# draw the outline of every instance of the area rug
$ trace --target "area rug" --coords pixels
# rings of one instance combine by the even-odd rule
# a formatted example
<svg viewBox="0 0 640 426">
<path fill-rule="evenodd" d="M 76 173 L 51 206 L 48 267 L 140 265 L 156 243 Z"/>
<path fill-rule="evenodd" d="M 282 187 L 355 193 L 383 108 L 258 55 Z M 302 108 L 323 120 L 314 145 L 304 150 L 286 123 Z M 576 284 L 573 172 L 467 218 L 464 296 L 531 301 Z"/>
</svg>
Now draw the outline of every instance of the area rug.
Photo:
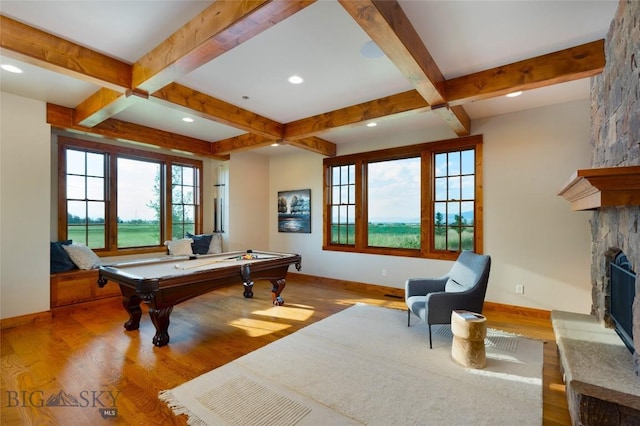
<svg viewBox="0 0 640 426">
<path fill-rule="evenodd" d="M 435 326 L 433 349 L 429 349 L 427 326 L 416 319 L 411 327 L 407 327 L 407 313 L 402 311 L 358 304 L 307 327 L 170 390 L 162 391 L 159 397 L 171 407 L 175 414 L 186 414 L 191 425 L 413 425 L 542 425 L 542 378 L 543 342 L 524 338 L 489 328 L 486 343 L 487 367 L 479 370 L 461 367 L 451 359 L 452 337 L 449 326 Z"/>
</svg>

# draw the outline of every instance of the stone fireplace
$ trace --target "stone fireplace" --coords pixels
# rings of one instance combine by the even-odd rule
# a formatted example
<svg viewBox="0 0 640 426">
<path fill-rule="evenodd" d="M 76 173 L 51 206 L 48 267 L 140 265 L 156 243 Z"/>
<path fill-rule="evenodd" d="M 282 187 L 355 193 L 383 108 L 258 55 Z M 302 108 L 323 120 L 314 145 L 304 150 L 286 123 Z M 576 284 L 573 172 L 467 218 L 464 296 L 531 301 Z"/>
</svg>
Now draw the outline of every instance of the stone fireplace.
<svg viewBox="0 0 640 426">
<path fill-rule="evenodd" d="M 596 168 L 608 168 L 640 165 L 640 2 L 632 0 L 621 0 L 605 41 L 606 66 L 601 74 L 593 78 L 591 93 L 591 113 L 592 119 L 591 138 L 592 154 L 591 167 Z M 640 299 L 640 212 L 640 204 L 602 207 L 595 210 L 591 219 L 592 245 L 592 313 L 604 326 L 613 327 L 610 317 L 610 287 L 608 267 L 610 249 L 623 251 L 636 274 L 636 294 L 632 314 L 634 345 L 637 350 L 634 356 L 635 372 L 640 375 Z"/>
</svg>

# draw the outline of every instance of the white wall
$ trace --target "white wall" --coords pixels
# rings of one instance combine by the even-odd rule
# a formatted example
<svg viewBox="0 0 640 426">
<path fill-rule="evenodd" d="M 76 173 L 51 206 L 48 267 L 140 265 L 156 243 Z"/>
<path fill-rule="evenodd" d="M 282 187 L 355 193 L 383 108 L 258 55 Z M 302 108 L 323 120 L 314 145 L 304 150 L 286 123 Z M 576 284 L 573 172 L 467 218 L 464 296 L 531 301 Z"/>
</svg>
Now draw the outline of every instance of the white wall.
<svg viewBox="0 0 640 426">
<path fill-rule="evenodd" d="M 484 190 L 485 252 L 492 255 L 495 261 L 487 296 L 489 300 L 508 304 L 589 313 L 591 308 L 591 284 L 590 271 L 591 255 L 590 212 L 572 212 L 569 203 L 557 194 L 576 169 L 588 168 L 590 163 L 590 102 L 585 100 L 482 120 L 474 123 L 474 133 L 484 133 Z M 524 295 L 515 294 L 514 290 L 517 283 L 526 286 Z"/>
<path fill-rule="evenodd" d="M 232 155 L 227 167 L 229 171 L 227 189 L 229 202 L 228 207 L 228 231 L 227 235 L 228 241 L 225 249 L 229 251 L 253 249 L 264 250 L 269 248 L 269 199 L 273 196 L 269 190 L 269 162 L 267 157 L 249 152 L 241 152 Z"/>
<path fill-rule="evenodd" d="M 46 121 L 46 109 L 44 103 L 1 92 L 0 97 L 0 298 L 0 318 L 9 318 L 39 312 L 48 311 L 50 302 L 49 276 L 50 194 L 50 128 Z"/>
<path fill-rule="evenodd" d="M 473 134 L 484 134 L 484 253 L 492 255 L 492 271 L 487 296 L 488 301 L 544 309 L 558 309 L 588 313 L 591 302 L 589 213 L 571 211 L 568 203 L 555 194 L 576 169 L 588 167 L 590 156 L 589 134 L 590 130 L 590 104 L 585 100 L 474 121 Z M 301 153 L 283 157 L 275 157 L 270 161 L 269 238 L 271 250 L 301 253 L 304 274 L 403 288 L 404 282 L 409 277 L 442 275 L 448 271 L 451 262 L 388 256 L 322 251 L 322 157 L 309 153 Z M 290 234 L 277 232 L 276 193 L 281 190 L 312 188 L 312 234 Z M 341 149 L 341 154 L 406 144 L 397 137 L 392 141 L 368 141 Z M 419 141 L 412 134 L 410 144 L 452 137 L 435 128 L 432 134 L 425 134 Z M 524 295 L 514 293 L 516 283 L 526 286 Z M 386 269 L 387 275 L 382 277 L 382 269 Z"/>
</svg>

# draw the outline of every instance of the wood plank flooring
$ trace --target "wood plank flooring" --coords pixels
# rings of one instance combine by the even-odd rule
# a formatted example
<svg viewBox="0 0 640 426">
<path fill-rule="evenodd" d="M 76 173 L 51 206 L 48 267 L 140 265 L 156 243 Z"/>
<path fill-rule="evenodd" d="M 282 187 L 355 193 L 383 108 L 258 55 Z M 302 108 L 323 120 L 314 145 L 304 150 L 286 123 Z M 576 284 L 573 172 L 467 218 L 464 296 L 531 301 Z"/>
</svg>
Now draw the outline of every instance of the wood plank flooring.
<svg viewBox="0 0 640 426">
<path fill-rule="evenodd" d="M 5 425 L 72 425 L 115 424 L 140 424 L 186 425 L 186 416 L 175 416 L 167 406 L 158 400 L 158 392 L 178 385 L 359 302 L 399 309 L 405 309 L 404 300 L 393 297 L 381 287 L 344 284 L 297 275 L 289 278 L 284 292 L 285 306 L 272 308 L 269 282 L 257 281 L 253 299 L 243 299 L 241 285 L 220 289 L 176 306 L 171 316 L 170 345 L 160 348 L 154 347 L 151 342 L 155 330 L 145 310 L 139 331 L 127 332 L 123 327 L 127 315 L 117 299 L 93 307 L 59 314 L 49 321 L 2 330 L 1 341 L 0 424 Z M 543 425 L 569 425 L 570 421 L 553 332 L 549 320 L 524 316 L 517 313 L 494 310 L 485 312 L 489 326 L 545 340 L 543 378 Z M 67 406 L 47 406 L 50 397 L 53 404 L 67 403 Z"/>
</svg>

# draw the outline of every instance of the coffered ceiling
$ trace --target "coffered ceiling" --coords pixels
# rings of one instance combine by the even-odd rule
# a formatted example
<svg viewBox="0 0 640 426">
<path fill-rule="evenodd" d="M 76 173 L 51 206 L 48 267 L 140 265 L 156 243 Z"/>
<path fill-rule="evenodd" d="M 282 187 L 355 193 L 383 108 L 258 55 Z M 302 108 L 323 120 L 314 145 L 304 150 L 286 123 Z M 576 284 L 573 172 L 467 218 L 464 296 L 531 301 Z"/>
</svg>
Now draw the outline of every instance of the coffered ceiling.
<svg viewBox="0 0 640 426">
<path fill-rule="evenodd" d="M 48 121 L 55 128 L 140 142 L 217 158 L 248 149 L 270 156 L 302 149 L 328 156 L 335 155 L 338 146 L 367 138 L 446 127 L 452 138 L 472 133 L 474 119 L 589 97 L 589 77 L 600 72 L 605 62 L 602 42 L 616 11 L 617 1 L 378 1 L 374 0 L 268 1 L 1 1 L 0 6 L 0 63 L 22 67 L 21 75 L 0 71 L 0 90 L 48 102 Z M 300 75 L 305 81 L 295 86 L 286 80 L 292 75 Z M 520 97 L 506 99 L 505 94 L 522 89 Z M 195 119 L 191 124 L 181 120 L 186 116 Z M 378 126 L 370 128 L 364 125 L 376 121 Z"/>
</svg>

